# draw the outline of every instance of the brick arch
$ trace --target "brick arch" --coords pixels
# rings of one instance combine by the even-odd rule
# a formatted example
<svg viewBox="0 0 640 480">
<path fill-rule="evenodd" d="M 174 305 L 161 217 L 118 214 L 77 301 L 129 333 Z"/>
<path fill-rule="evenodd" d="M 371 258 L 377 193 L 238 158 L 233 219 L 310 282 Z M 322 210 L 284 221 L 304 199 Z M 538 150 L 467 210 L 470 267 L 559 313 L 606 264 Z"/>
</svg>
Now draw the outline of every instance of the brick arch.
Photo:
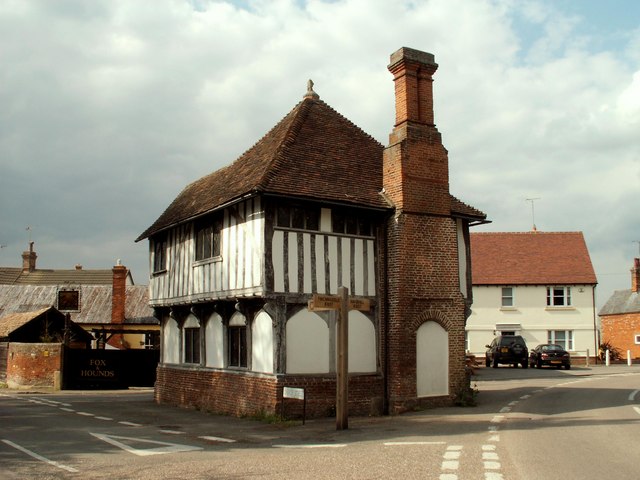
<svg viewBox="0 0 640 480">
<path fill-rule="evenodd" d="M 433 321 L 437 323 L 449 334 L 451 327 L 451 321 L 446 316 L 443 311 L 435 308 L 429 308 L 421 313 L 416 317 L 414 319 L 411 324 L 414 332 L 417 332 L 418 328 L 423 324 L 428 321 Z"/>
</svg>

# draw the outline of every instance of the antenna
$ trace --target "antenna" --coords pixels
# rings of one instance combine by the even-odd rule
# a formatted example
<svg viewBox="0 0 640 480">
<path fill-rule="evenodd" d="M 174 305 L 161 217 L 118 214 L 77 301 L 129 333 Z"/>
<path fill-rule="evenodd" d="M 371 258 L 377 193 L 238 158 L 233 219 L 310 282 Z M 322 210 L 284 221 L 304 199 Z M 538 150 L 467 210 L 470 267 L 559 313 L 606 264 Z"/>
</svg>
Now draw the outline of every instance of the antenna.
<svg viewBox="0 0 640 480">
<path fill-rule="evenodd" d="M 640 241 L 638 240 L 631 242 L 633 243 L 637 243 L 638 245 L 639 259 L 640 257 Z"/>
<path fill-rule="evenodd" d="M 532 198 L 526 198 L 525 200 L 529 202 L 531 202 L 532 220 L 533 227 L 533 231 L 537 231 L 537 229 L 535 223 L 535 222 L 534 201 L 542 199 L 539 197 L 534 197 Z"/>
<path fill-rule="evenodd" d="M 32 243 L 31 242 L 31 226 L 28 226 L 24 229 L 29 232 L 28 235 L 28 244 Z"/>
</svg>

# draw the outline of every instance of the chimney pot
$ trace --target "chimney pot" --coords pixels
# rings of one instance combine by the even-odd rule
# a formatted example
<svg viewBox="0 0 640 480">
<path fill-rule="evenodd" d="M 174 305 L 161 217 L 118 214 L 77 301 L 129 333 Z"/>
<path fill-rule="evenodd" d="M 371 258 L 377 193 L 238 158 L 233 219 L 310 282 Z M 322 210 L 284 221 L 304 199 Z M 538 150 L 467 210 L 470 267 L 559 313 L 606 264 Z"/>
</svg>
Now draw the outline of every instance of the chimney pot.
<svg viewBox="0 0 640 480">
<path fill-rule="evenodd" d="M 34 250 L 34 243 L 32 240 L 29 244 L 29 250 L 22 253 L 22 257 L 23 261 L 23 273 L 32 272 L 36 269 L 36 263 L 37 255 Z"/>
<path fill-rule="evenodd" d="M 75 270 L 82 270 L 82 268 L 83 268 L 81 264 L 76 264 L 75 266 Z"/>
</svg>

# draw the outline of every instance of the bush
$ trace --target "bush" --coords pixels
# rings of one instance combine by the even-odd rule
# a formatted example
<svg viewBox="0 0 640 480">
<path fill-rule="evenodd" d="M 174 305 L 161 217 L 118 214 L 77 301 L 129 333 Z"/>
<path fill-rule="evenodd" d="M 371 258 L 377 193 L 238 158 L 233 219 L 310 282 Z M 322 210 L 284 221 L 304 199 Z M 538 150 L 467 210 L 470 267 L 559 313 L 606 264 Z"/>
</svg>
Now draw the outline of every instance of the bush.
<svg viewBox="0 0 640 480">
<path fill-rule="evenodd" d="M 606 351 L 609 350 L 609 355 L 610 361 L 616 361 L 622 359 L 622 351 L 616 347 L 608 341 L 600 343 L 599 350 L 599 357 L 602 361 L 606 361 Z"/>
</svg>

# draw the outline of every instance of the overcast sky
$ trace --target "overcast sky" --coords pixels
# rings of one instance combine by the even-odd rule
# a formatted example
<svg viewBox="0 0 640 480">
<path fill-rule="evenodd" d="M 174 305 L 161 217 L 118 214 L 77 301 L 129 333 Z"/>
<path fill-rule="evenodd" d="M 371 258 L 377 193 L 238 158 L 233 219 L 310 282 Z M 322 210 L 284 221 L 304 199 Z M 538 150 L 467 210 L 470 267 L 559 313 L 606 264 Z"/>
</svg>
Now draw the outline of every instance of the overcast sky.
<svg viewBox="0 0 640 480">
<path fill-rule="evenodd" d="M 227 164 L 246 151 L 301 100 L 310 77 L 320 98 L 386 145 L 394 120 L 393 80 L 387 69 L 390 54 L 403 45 L 433 53 L 439 66 L 434 78 L 435 119 L 449 153 L 451 193 L 487 213 L 492 223 L 474 231 L 529 231 L 534 223 L 540 231 L 583 231 L 598 278 L 598 307 L 617 289 L 629 289 L 632 259 L 640 254 L 640 191 L 640 2 L 633 0 L 345 0 L 341 1 L 71 0 L 0 0 L 0 245 L 0 266 L 19 266 L 30 239 L 35 242 L 39 268 L 111 268 L 118 258 L 131 269 L 136 283 L 148 284 L 147 242 L 134 243 L 135 238 L 150 225 L 188 183 Z"/>
</svg>

